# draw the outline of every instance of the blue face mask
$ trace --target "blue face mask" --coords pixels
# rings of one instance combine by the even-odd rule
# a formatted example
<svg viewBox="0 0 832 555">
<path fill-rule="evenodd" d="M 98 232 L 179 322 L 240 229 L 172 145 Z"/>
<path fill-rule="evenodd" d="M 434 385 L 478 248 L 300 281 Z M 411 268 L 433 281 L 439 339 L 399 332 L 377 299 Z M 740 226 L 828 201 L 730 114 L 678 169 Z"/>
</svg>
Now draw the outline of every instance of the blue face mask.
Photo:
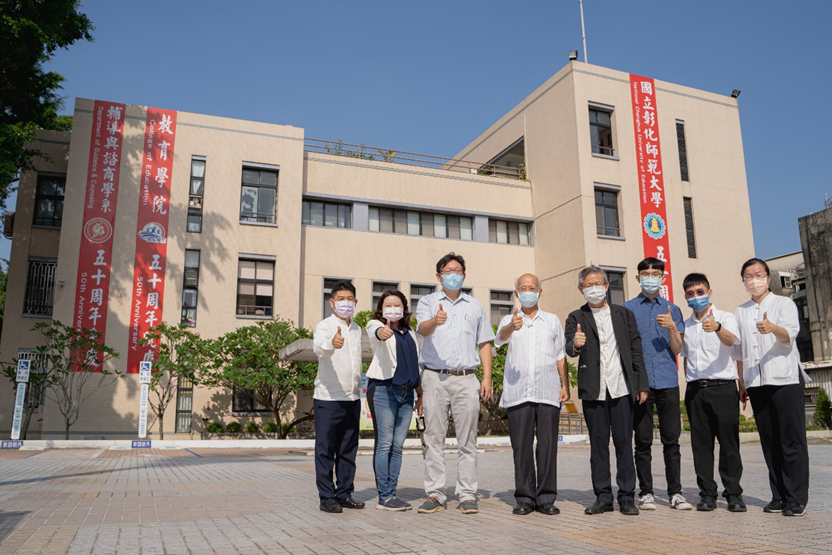
<svg viewBox="0 0 832 555">
<path fill-rule="evenodd" d="M 522 306 L 528 308 L 534 307 L 538 302 L 539 292 L 519 292 L 518 295 L 519 300 Z"/>
<path fill-rule="evenodd" d="M 450 273 L 452 274 L 442 274 L 443 286 L 449 290 L 454 291 L 459 290 L 462 286 L 463 281 L 464 277 L 462 274 Z"/>
<path fill-rule="evenodd" d="M 644 292 L 648 294 L 653 294 L 659 291 L 662 283 L 662 277 L 640 277 L 640 281 L 641 287 Z"/>
<path fill-rule="evenodd" d="M 697 297 L 687 300 L 687 305 L 696 312 L 700 312 L 706 309 L 710 303 L 710 299 L 708 295 Z"/>
</svg>

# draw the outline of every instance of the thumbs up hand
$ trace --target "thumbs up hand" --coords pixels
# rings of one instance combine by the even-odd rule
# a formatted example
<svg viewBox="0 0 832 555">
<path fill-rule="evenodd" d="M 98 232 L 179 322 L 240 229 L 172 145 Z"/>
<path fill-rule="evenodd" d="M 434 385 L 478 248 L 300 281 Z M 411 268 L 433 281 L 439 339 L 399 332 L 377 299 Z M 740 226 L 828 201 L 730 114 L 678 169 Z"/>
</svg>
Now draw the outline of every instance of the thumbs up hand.
<svg viewBox="0 0 832 555">
<path fill-rule="evenodd" d="M 391 328 L 389 319 L 388 318 L 385 326 L 377 330 L 377 334 L 380 339 L 385 341 L 393 336 L 393 332 Z"/>
<path fill-rule="evenodd" d="M 582 348 L 586 343 L 586 336 L 581 330 L 581 326 L 582 325 L 578 324 L 576 333 L 573 340 L 573 344 L 575 348 Z"/>
<path fill-rule="evenodd" d="M 331 341 L 332 345 L 335 349 L 339 349 L 343 347 L 345 340 L 341 334 L 341 330 L 340 325 L 336 333 Z"/>
<path fill-rule="evenodd" d="M 758 331 L 762 334 L 768 334 L 773 332 L 776 326 L 768 320 L 767 316 L 767 312 L 765 312 L 762 321 L 756 323 Z"/>
<path fill-rule="evenodd" d="M 520 313 L 519 307 L 514 314 L 511 321 L 514 330 L 520 330 L 523 326 L 523 319 Z"/>
<path fill-rule="evenodd" d="M 656 317 L 658 325 L 664 328 L 669 329 L 675 329 L 676 325 L 673 320 L 672 313 L 672 309 L 668 305 L 667 314 L 661 314 Z"/>
<path fill-rule="evenodd" d="M 713 313 L 713 309 L 712 308 L 709 314 L 702 322 L 702 326 L 703 330 L 708 333 L 715 332 L 719 326 L 717 322 L 715 321 Z"/>
<path fill-rule="evenodd" d="M 443 310 L 443 306 L 440 302 L 438 311 L 435 317 L 435 321 L 437 326 L 442 325 L 447 321 L 447 313 Z"/>
</svg>

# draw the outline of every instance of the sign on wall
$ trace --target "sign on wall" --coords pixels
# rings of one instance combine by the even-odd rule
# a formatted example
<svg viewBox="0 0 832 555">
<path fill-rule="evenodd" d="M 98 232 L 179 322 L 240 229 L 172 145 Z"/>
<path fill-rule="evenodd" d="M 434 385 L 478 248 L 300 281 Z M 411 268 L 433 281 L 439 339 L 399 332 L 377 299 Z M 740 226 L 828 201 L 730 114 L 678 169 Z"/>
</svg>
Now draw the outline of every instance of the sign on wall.
<svg viewBox="0 0 832 555">
<path fill-rule="evenodd" d="M 148 108 L 147 113 L 140 185 L 132 300 L 131 305 L 127 373 L 140 373 L 140 362 L 155 360 L 155 345 L 141 346 L 140 341 L 150 328 L 161 322 L 164 296 L 168 223 L 177 111 Z"/>
<path fill-rule="evenodd" d="M 665 281 L 661 289 L 661 296 L 672 302 L 673 298 L 670 255 L 666 209 L 666 195 L 662 173 L 663 172 L 654 79 L 630 74 L 630 84 L 634 123 L 636 154 L 641 212 L 642 233 L 645 257 L 654 257 L 663 261 L 665 265 Z"/>
</svg>

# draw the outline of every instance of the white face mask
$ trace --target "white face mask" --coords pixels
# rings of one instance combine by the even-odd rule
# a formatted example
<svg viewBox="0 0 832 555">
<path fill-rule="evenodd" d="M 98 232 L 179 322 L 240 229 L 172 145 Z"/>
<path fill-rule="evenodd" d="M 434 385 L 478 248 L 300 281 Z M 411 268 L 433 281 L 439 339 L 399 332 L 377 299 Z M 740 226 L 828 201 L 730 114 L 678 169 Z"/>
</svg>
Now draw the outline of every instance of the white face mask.
<svg viewBox="0 0 832 555">
<path fill-rule="evenodd" d="M 353 315 L 355 307 L 355 303 L 351 301 L 336 301 L 334 309 L 335 314 L 343 319 L 349 318 Z"/>
<path fill-rule="evenodd" d="M 584 288 L 582 291 L 585 298 L 590 304 L 598 304 L 605 300 L 606 296 L 606 288 L 602 285 L 598 285 L 590 287 Z"/>
<path fill-rule="evenodd" d="M 403 307 L 383 307 L 383 316 L 387 321 L 391 322 L 395 322 L 403 318 Z"/>
</svg>

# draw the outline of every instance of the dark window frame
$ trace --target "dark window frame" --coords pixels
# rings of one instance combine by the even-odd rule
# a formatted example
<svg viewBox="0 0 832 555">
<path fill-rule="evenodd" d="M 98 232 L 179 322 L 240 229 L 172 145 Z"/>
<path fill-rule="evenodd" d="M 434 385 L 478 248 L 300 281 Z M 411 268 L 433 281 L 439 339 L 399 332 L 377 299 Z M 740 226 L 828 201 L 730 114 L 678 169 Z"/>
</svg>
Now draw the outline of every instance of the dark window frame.
<svg viewBox="0 0 832 555">
<path fill-rule="evenodd" d="M 265 413 L 269 413 L 271 412 L 255 400 L 253 395 L 252 390 L 240 388 L 232 388 L 232 413 L 254 413 L 258 414 Z"/>
<path fill-rule="evenodd" d="M 515 305 L 513 291 L 493 289 L 491 289 L 489 293 L 489 317 L 491 325 L 498 325 L 504 316 L 511 313 Z M 494 308 L 498 307 L 496 322 L 494 316 Z M 499 308 L 508 308 L 506 314 L 502 314 L 503 311 Z M 495 298 L 495 295 L 501 296 L 505 296 L 508 298 L 503 298 L 501 297 Z"/>
<path fill-rule="evenodd" d="M 33 210 L 33 226 L 49 228 L 60 229 L 62 225 L 62 220 L 64 204 L 66 193 L 66 174 L 43 172 L 37 174 L 36 189 L 36 195 Z M 48 180 L 53 180 L 57 182 L 63 181 L 63 195 L 57 194 L 58 188 L 58 184 L 56 183 L 54 194 L 43 194 L 41 191 L 41 183 Z M 52 201 L 51 217 L 38 217 L 38 207 L 40 202 L 45 200 Z M 61 213 L 57 217 L 56 213 Z"/>
<path fill-rule="evenodd" d="M 236 315 L 239 317 L 253 317 L 265 319 L 269 319 L 273 317 L 274 309 L 274 286 L 275 260 L 267 260 L 256 258 L 249 258 L 241 255 L 238 259 L 237 287 L 236 298 Z M 240 305 L 241 296 L 240 289 L 241 284 L 252 284 L 254 287 L 254 295 L 255 304 L 251 305 Z M 257 305 L 257 298 L 261 296 L 257 294 L 257 285 L 271 285 L 272 291 L 270 299 L 270 305 Z M 255 263 L 255 278 L 244 278 L 240 277 L 240 262 L 251 262 Z M 272 280 L 257 279 L 257 264 L 271 264 L 272 268 Z M 256 314 L 258 309 L 263 309 L 263 314 Z M 254 313 L 249 313 L 250 308 L 254 310 Z M 247 297 L 251 295 L 244 295 Z"/>
<path fill-rule="evenodd" d="M 607 302 L 611 304 L 622 305 L 626 300 L 626 289 L 625 278 L 626 272 L 614 270 L 604 270 L 607 274 L 609 282 L 609 286 L 606 298 Z M 616 302 L 612 295 L 615 295 L 620 302 Z"/>
<path fill-rule="evenodd" d="M 685 182 L 689 182 L 689 171 L 686 144 L 686 140 L 684 122 L 680 120 L 676 120 L 676 128 L 677 142 L 679 157 L 681 180 Z"/>
<path fill-rule="evenodd" d="M 45 318 L 51 318 L 53 314 L 57 264 L 57 259 L 30 257 L 27 264 L 27 272 L 23 311 L 23 315 Z M 34 268 L 38 273 L 33 273 Z"/>
<path fill-rule="evenodd" d="M 182 376 L 177 378 L 177 391 L 176 410 L 175 433 L 187 433 L 191 431 L 193 416 L 193 397 L 194 387 L 193 380 L 188 377 Z M 183 408 L 185 400 L 190 400 L 190 408 Z"/>
<path fill-rule="evenodd" d="M 378 215 L 376 219 L 378 226 L 378 230 L 368 229 L 374 233 L 389 233 L 399 235 L 407 235 L 415 237 L 430 237 L 451 239 L 465 241 L 474 241 L 474 228 L 475 218 L 469 215 L 434 212 L 427 212 L 418 210 L 400 209 L 384 206 L 369 206 L 368 215 L 368 222 L 373 222 L 372 211 L 377 211 Z M 419 233 L 415 234 L 409 233 L 409 218 L 411 214 L 418 215 Z M 444 228 L 445 232 L 444 236 L 436 235 L 436 216 L 445 218 Z M 467 226 L 466 232 L 470 229 L 470 238 L 462 238 L 463 224 L 463 219 L 471 225 Z"/>
<path fill-rule="evenodd" d="M 596 217 L 596 232 L 599 237 L 621 237 L 621 217 L 619 211 L 619 205 L 618 198 L 620 191 L 596 186 L 594 190 L 595 197 Z M 609 222 L 607 216 L 609 210 L 614 210 L 615 218 L 615 222 Z M 603 213 L 603 222 L 598 222 L 599 212 L 600 207 Z M 616 226 L 610 226 L 609 223 L 614 223 L 619 224 Z M 610 195 L 614 202 L 609 202 Z M 601 198 L 599 199 L 599 193 Z"/>
<path fill-rule="evenodd" d="M 689 258 L 697 258 L 696 242 L 695 237 L 695 228 L 693 216 L 692 199 L 691 197 L 683 197 L 684 212 L 687 244 Z"/>
<path fill-rule="evenodd" d="M 203 213 L 205 189 L 205 175 L 207 171 L 207 158 L 194 156 L 191 160 L 191 172 L 189 184 L 189 196 L 186 229 L 187 233 L 201 233 L 203 221 Z M 203 166 L 202 177 L 195 176 L 194 171 L 194 162 L 202 162 Z M 195 192 L 194 182 L 200 182 L 199 193 Z"/>
<path fill-rule="evenodd" d="M 335 284 L 346 281 L 354 285 L 354 279 L 352 278 L 325 276 L 322 281 L 322 293 L 323 297 L 322 312 L 322 318 L 324 319 L 332 315 L 333 311 L 329 304 L 332 288 Z"/>
<path fill-rule="evenodd" d="M 533 224 L 529 222 L 512 221 L 489 218 L 488 223 L 489 243 L 523 246 L 532 246 L 532 232 Z M 498 228 L 500 224 L 504 224 L 506 228 L 506 243 L 499 241 Z M 520 226 L 526 225 L 526 245 L 519 241 L 522 235 Z"/>
<path fill-rule="evenodd" d="M 607 156 L 614 157 L 615 153 L 612 128 L 612 116 L 615 109 L 606 109 L 593 105 L 589 105 L 589 116 L 590 134 L 592 153 Z M 606 114 L 609 119 L 609 124 L 598 121 L 598 113 Z M 608 139 L 608 144 L 604 144 L 604 136 Z M 594 140 L 597 134 L 597 141 Z M 593 129 L 597 130 L 593 134 Z"/>
<path fill-rule="evenodd" d="M 201 261 L 201 251 L 194 249 L 186 249 L 186 253 L 185 264 L 183 272 L 182 310 L 180 323 L 185 324 L 189 327 L 195 327 L 197 314 L 199 296 L 198 292 L 199 276 Z M 197 252 L 197 265 L 195 268 L 187 266 L 187 252 Z M 193 306 L 186 305 L 186 293 L 192 292 L 194 297 Z M 192 321 L 189 317 L 192 310 Z M 192 278 L 188 276 L 194 274 Z M 193 284 L 188 282 L 193 280 Z"/>
<path fill-rule="evenodd" d="M 352 229 L 353 225 L 353 206 L 349 203 L 327 201 L 315 199 L 304 199 L 302 202 L 302 225 L 306 226 L 331 228 L 340 229 Z M 312 216 L 312 204 L 321 204 L 321 224 L 314 223 Z M 327 225 L 327 217 L 326 213 L 328 207 L 333 207 L 336 212 L 336 225 Z M 343 217 L 343 209 L 346 209 L 346 218 Z M 346 225 L 341 225 L 343 220 Z"/>
<path fill-rule="evenodd" d="M 254 166 L 248 166 L 244 164 L 241 179 L 240 216 L 240 223 L 256 223 L 272 225 L 276 225 L 277 207 L 278 202 L 277 193 L 279 178 L 279 169 L 271 169 Z M 272 213 L 260 212 L 243 212 L 244 190 L 247 188 L 257 189 L 257 198 L 254 204 L 259 205 L 260 201 L 261 190 L 265 189 L 274 191 L 274 203 Z M 251 181 L 246 181 L 246 172 L 258 172 L 258 184 Z M 274 174 L 274 184 L 262 182 L 263 174 Z"/>
</svg>

